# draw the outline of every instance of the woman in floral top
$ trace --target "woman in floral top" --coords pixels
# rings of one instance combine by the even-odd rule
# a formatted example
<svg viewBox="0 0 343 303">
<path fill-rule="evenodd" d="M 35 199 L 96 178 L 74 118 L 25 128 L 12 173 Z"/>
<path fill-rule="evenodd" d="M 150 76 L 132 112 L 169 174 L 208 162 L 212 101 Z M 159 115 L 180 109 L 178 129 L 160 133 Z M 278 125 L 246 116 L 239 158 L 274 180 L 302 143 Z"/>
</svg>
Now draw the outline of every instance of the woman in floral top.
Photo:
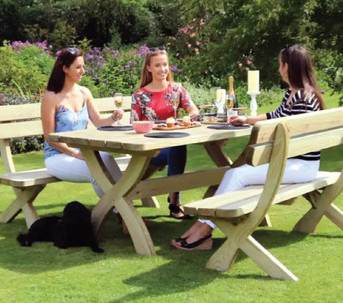
<svg viewBox="0 0 343 303">
<path fill-rule="evenodd" d="M 179 107 L 183 108 L 188 114 L 191 120 L 196 120 L 198 116 L 199 112 L 197 108 L 191 99 L 186 89 L 179 83 L 174 82 L 168 59 L 168 55 L 164 47 L 152 49 L 146 56 L 143 66 L 140 88 L 133 94 L 132 99 L 131 119 L 134 121 L 147 120 L 165 120 L 174 116 L 174 110 L 171 100 L 172 96 L 177 95 L 179 102 Z M 161 150 L 160 154 L 151 160 L 151 165 L 168 165 L 168 176 L 179 174 L 183 174 L 186 162 L 186 146 L 179 146 Z M 185 216 L 180 201 L 180 192 L 175 192 L 170 194 L 168 198 L 169 203 L 170 216 L 179 219 L 185 219 L 189 216 Z"/>
<path fill-rule="evenodd" d="M 69 146 L 65 143 L 59 142 L 51 142 L 49 138 L 49 133 L 86 129 L 90 119 L 96 127 L 107 125 L 111 125 L 122 117 L 122 110 L 115 110 L 110 117 L 102 117 L 95 107 L 91 93 L 88 89 L 77 84 L 81 79 L 84 73 L 84 64 L 83 53 L 79 50 L 75 48 L 68 48 L 61 51 L 57 58 L 48 82 L 47 91 L 42 99 L 41 113 L 44 136 L 45 140 L 44 147 L 45 164 L 47 169 L 50 174 L 60 179 L 75 182 L 91 182 L 99 198 L 103 195 L 103 191 L 97 184 L 91 174 L 80 150 Z M 100 154 L 105 165 L 111 173 L 114 179 L 118 178 L 120 171 L 118 166 L 110 153 L 101 152 Z"/>
</svg>

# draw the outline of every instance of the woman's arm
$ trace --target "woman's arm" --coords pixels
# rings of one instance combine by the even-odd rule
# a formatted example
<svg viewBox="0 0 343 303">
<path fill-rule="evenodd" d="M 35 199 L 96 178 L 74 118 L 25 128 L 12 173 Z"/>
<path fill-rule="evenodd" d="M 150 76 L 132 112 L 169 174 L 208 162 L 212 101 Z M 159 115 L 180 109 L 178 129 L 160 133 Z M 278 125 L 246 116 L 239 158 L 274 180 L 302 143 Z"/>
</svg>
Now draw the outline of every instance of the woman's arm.
<svg viewBox="0 0 343 303">
<path fill-rule="evenodd" d="M 41 106 L 41 117 L 44 137 L 45 141 L 51 145 L 54 148 L 61 152 L 72 156 L 76 158 L 83 159 L 81 152 L 77 149 L 71 148 L 67 144 L 60 142 L 51 142 L 49 136 L 51 133 L 55 132 L 55 123 L 56 125 L 55 117 L 57 105 L 58 103 L 54 92 L 47 91 L 44 95 Z"/>
<path fill-rule="evenodd" d="M 192 105 L 188 107 L 187 106 L 186 110 L 191 120 L 191 121 L 195 121 L 197 120 L 199 115 L 199 111 L 197 107 L 194 105 Z"/>
<path fill-rule="evenodd" d="M 253 116 L 233 116 L 233 118 L 228 121 L 230 123 L 234 125 L 252 124 L 252 125 L 259 121 L 266 120 L 267 118 L 266 114 L 259 114 L 261 115 Z"/>
<path fill-rule="evenodd" d="M 123 114 L 122 110 L 114 110 L 110 117 L 105 117 L 101 116 L 94 103 L 93 98 L 91 93 L 88 88 L 83 87 L 84 92 L 86 95 L 88 112 L 90 119 L 94 125 L 94 126 L 98 127 L 103 126 L 112 125 L 117 121 L 123 118 Z"/>
</svg>

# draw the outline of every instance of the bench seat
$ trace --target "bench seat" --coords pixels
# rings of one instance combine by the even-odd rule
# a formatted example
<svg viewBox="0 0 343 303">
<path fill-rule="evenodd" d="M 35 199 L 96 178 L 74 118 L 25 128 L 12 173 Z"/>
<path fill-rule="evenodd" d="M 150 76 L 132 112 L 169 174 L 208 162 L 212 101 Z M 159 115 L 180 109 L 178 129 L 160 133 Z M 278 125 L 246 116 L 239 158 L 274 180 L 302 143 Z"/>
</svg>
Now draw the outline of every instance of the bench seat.
<svg viewBox="0 0 343 303">
<path fill-rule="evenodd" d="M 27 171 L 8 173 L 0 175 L 0 184 L 8 185 L 14 187 L 19 188 L 23 188 L 31 186 L 38 185 L 48 184 L 56 182 L 61 181 L 61 180 L 53 176 L 48 173 L 46 168 L 40 168 L 42 169 L 27 170 Z M 115 158 L 121 171 L 125 170 L 131 158 L 130 156 Z"/>
<path fill-rule="evenodd" d="M 61 181 L 55 177 L 50 175 L 45 168 L 41 168 L 43 169 L 38 169 L 19 172 L 9 173 L 0 175 L 0 184 L 9 185 L 13 187 L 22 188 L 37 185 L 47 184 L 56 182 Z"/>
<path fill-rule="evenodd" d="M 261 195 L 264 185 L 252 185 L 254 186 L 249 186 L 239 191 L 230 192 L 198 201 L 186 204 L 184 207 L 185 213 L 195 216 L 204 217 L 231 218 L 236 218 L 251 213 L 256 207 Z M 337 172 L 327 172 L 321 171 L 315 180 L 309 182 L 293 184 L 282 184 L 272 203 L 277 204 L 288 200 L 325 187 L 335 183 L 341 174 Z"/>
</svg>

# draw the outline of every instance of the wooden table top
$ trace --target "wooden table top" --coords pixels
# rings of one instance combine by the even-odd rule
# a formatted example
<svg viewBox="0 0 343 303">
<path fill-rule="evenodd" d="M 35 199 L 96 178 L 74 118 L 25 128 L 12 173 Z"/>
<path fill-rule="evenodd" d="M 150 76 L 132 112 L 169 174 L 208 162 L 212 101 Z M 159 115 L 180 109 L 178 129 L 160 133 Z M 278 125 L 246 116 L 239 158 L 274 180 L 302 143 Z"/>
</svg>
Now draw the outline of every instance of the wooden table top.
<svg viewBox="0 0 343 303">
<path fill-rule="evenodd" d="M 50 134 L 50 139 L 55 142 L 64 142 L 72 146 L 85 147 L 89 147 L 95 149 L 119 151 L 124 150 L 128 152 L 141 152 L 176 146 L 210 142 L 213 141 L 223 140 L 231 138 L 247 136 L 251 133 L 252 127 L 241 129 L 233 129 L 223 130 L 209 129 L 207 125 L 201 125 L 203 126 L 186 129 L 176 130 L 179 132 L 184 132 L 189 134 L 189 136 L 180 138 L 153 138 L 145 137 L 144 134 L 137 134 L 134 130 L 130 131 L 105 131 L 94 129 L 88 129 L 84 130 L 54 133 Z M 162 132 L 159 130 L 154 130 L 150 133 L 157 133 Z"/>
</svg>

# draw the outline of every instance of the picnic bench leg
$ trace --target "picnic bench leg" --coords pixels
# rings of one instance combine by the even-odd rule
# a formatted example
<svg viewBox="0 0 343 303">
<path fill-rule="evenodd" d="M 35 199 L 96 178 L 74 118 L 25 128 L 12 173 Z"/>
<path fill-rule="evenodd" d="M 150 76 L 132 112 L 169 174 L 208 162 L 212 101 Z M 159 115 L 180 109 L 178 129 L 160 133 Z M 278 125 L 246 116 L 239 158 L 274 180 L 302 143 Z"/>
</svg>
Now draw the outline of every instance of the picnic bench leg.
<svg viewBox="0 0 343 303">
<path fill-rule="evenodd" d="M 325 215 L 335 224 L 343 230 L 343 216 L 341 211 L 337 207 L 332 205 L 332 203 L 337 197 L 341 193 L 343 186 L 343 174 L 341 174 L 338 180 L 334 184 L 327 187 L 323 190 L 322 194 L 317 197 L 313 207 L 297 222 L 293 229 L 294 231 L 298 231 L 304 233 L 314 233 L 323 215 Z"/>
<path fill-rule="evenodd" d="M 81 150 L 85 157 L 88 166 L 92 173 L 92 174 L 104 191 L 104 195 L 95 206 L 92 211 L 92 221 L 95 234 L 98 234 L 105 218 L 114 205 L 122 217 L 128 229 L 137 253 L 144 255 L 152 255 L 156 254 L 150 235 L 141 217 L 130 200 L 123 198 L 139 182 L 153 155 L 149 154 L 145 156 L 139 155 L 133 155 L 126 170 L 123 173 L 121 178 L 114 184 L 112 184 L 111 179 L 106 172 L 98 151 L 94 151 L 86 148 Z"/>
<path fill-rule="evenodd" d="M 7 223 L 11 222 L 22 210 L 25 217 L 27 227 L 29 228 L 39 217 L 32 204 L 37 195 L 45 188 L 45 185 L 35 185 L 37 186 L 32 186 L 24 189 L 18 188 L 14 188 L 15 193 L 16 197 L 12 202 L 3 212 L 0 217 L 0 222 Z"/>
<path fill-rule="evenodd" d="M 242 242 L 240 246 L 241 250 L 260 266 L 260 267 L 272 277 L 278 279 L 287 280 L 298 281 L 298 278 L 289 270 L 277 259 L 257 241 L 250 235 L 246 240 Z"/>
<path fill-rule="evenodd" d="M 267 213 L 273 201 L 281 183 L 287 159 L 289 143 L 289 133 L 287 125 L 280 123 L 276 129 L 275 140 L 273 145 L 270 159 L 270 163 L 264 188 L 256 208 L 249 216 L 239 221 L 231 223 L 228 219 L 218 218 L 214 218 L 213 222 L 226 234 L 228 238 L 220 248 L 214 254 L 207 263 L 207 267 L 219 270 L 226 270 L 231 268 L 237 255 L 238 249 L 241 249 L 269 274 L 273 277 L 290 280 L 298 280 L 295 276 L 255 240 L 250 235 L 261 222 Z"/>
<path fill-rule="evenodd" d="M 230 270 L 232 268 L 237 255 L 240 249 L 258 265 L 269 275 L 274 278 L 286 280 L 298 281 L 298 278 L 290 271 L 266 249 L 250 235 L 249 232 L 252 228 L 247 228 L 246 226 L 242 225 L 235 226 L 227 220 L 219 219 L 215 219 L 214 222 L 228 237 L 226 241 L 222 245 L 211 257 L 206 266 L 207 268 L 222 271 Z"/>
</svg>

